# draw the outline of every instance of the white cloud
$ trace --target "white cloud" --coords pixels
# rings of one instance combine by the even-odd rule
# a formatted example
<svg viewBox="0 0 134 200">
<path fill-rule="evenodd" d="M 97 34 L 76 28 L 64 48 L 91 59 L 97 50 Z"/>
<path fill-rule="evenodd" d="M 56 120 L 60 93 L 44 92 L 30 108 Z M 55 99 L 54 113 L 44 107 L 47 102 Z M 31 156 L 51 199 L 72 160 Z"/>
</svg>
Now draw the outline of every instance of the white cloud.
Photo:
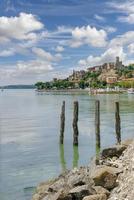
<svg viewBox="0 0 134 200">
<path fill-rule="evenodd" d="M 80 60 L 79 63 L 80 66 L 84 66 L 88 67 L 102 64 L 106 62 L 114 62 L 116 57 L 117 56 L 118 56 L 123 60 L 125 59 L 126 55 L 124 52 L 122 47 L 120 47 L 116 46 L 115 48 L 111 48 L 107 49 L 104 53 L 99 56 L 95 56 L 91 55 L 86 59 L 84 60 Z"/>
<path fill-rule="evenodd" d="M 0 81 L 1 85 L 14 84 L 31 84 L 35 83 L 38 79 L 38 77 L 42 76 L 44 77 L 52 71 L 53 71 L 53 67 L 52 67 L 51 63 L 40 60 L 32 60 L 27 62 L 20 61 L 22 62 L 17 62 L 16 64 L 8 66 L 1 66 L 0 68 L 0 72 L 1 76 L 0 77 Z M 41 80 L 43 80 L 42 78 Z"/>
<path fill-rule="evenodd" d="M 53 55 L 49 52 L 45 51 L 45 50 L 40 48 L 35 47 L 31 49 L 33 50 L 31 51 L 35 54 L 36 54 L 37 57 L 48 62 L 59 61 L 62 59 L 62 55 L 59 53 L 58 53 L 54 55 Z"/>
<path fill-rule="evenodd" d="M 13 11 L 15 11 L 15 6 L 14 8 L 13 2 L 12 2 L 9 0 L 6 1 L 6 6 L 5 10 L 6 12 L 11 11 L 15 12 Z"/>
<path fill-rule="evenodd" d="M 59 44 L 63 46 L 69 46 L 73 48 L 77 48 L 83 45 L 89 45 L 95 47 L 104 47 L 107 43 L 107 32 L 103 29 L 98 30 L 94 27 L 92 27 L 88 25 L 88 26 L 77 27 L 73 27 L 59 26 L 56 31 L 52 32 L 47 32 L 45 35 L 46 38 L 55 38 L 60 39 Z"/>
<path fill-rule="evenodd" d="M 6 57 L 14 55 L 15 53 L 14 49 L 7 49 L 9 50 L 4 50 L 0 51 L 0 57 Z"/>
<path fill-rule="evenodd" d="M 129 16 L 122 16 L 118 18 L 120 20 L 118 21 L 125 22 L 126 22 L 130 24 L 134 24 L 134 13 L 132 14 L 127 15 Z"/>
<path fill-rule="evenodd" d="M 107 3 L 109 6 L 115 9 L 119 12 L 125 14 L 122 16 L 118 17 L 118 20 L 122 22 L 126 22 L 130 24 L 134 24 L 134 1 L 132 0 L 126 0 L 128 1 L 120 2 L 113 2 Z"/>
<path fill-rule="evenodd" d="M 105 18 L 97 14 L 95 14 L 94 17 L 96 19 L 99 21 L 100 21 L 104 22 L 105 20 Z"/>
<path fill-rule="evenodd" d="M 31 14 L 21 13 L 20 13 L 18 17 L 6 17 L 4 16 L 0 17 L 0 41 L 4 38 L 5 42 L 6 40 L 8 41 L 12 39 L 21 40 L 36 40 L 37 35 L 36 35 L 35 31 L 40 30 L 43 28 L 43 24 L 36 18 L 37 17 Z"/>
<path fill-rule="evenodd" d="M 50 62 L 53 61 L 53 56 L 51 55 L 52 54 L 40 48 L 34 47 L 33 49 L 32 47 L 32 51 L 35 55 L 36 53 L 36 56 L 42 59 Z"/>
<path fill-rule="evenodd" d="M 37 60 L 39 59 L 35 60 L 32 60 L 28 62 L 18 62 L 16 66 L 16 71 L 15 71 L 17 75 L 20 74 L 22 75 L 23 73 L 30 74 L 38 74 L 52 70 L 53 68 L 50 62 L 45 61 L 41 60 Z"/>
<path fill-rule="evenodd" d="M 57 33 L 61 33 L 59 34 L 64 33 L 71 33 L 72 31 L 72 27 L 60 26 L 58 26 Z"/>
<path fill-rule="evenodd" d="M 134 59 L 127 59 L 124 63 L 125 65 L 134 64 Z"/>
<path fill-rule="evenodd" d="M 55 50 L 57 52 L 63 52 L 64 51 L 64 47 L 62 46 L 57 46 Z"/>
<path fill-rule="evenodd" d="M 109 33 L 113 33 L 117 31 L 117 28 L 111 26 L 107 26 L 103 28 Z"/>
<path fill-rule="evenodd" d="M 106 62 L 111 62 L 115 61 L 115 57 L 118 56 L 123 60 L 125 64 L 128 63 L 129 52 L 130 53 L 132 54 L 134 51 L 134 31 L 129 31 L 121 35 L 119 35 L 112 39 L 107 46 L 107 48 L 104 53 L 103 53 L 99 56 L 97 56 L 89 55 L 88 58 L 84 59 L 82 59 L 79 61 L 79 65 L 82 66 L 91 66 L 98 65 L 102 64 Z M 126 47 L 130 50 L 125 52 Z"/>
<path fill-rule="evenodd" d="M 106 46 L 107 42 L 106 39 L 107 41 L 107 34 L 105 30 L 101 29 L 102 30 L 98 30 L 94 27 L 91 27 L 88 25 L 89 26 L 77 27 L 72 30 L 72 40 L 70 42 L 70 46 L 73 47 L 80 47 L 80 46 L 85 44 L 90 45 L 94 47 L 102 47 Z"/>
<path fill-rule="evenodd" d="M 57 53 L 54 55 L 40 48 L 35 47 L 31 49 L 33 50 L 32 51 L 36 56 L 36 58 L 32 60 L 32 59 L 28 61 L 20 61 L 13 65 L 7 66 L 0 66 L 0 74 L 3 76 L 0 76 L 0 81 L 2 82 L 9 79 L 11 81 L 15 81 L 19 82 L 26 79 L 28 82 L 28 76 L 29 78 L 29 79 L 34 81 L 36 78 L 43 75 L 44 76 L 48 73 L 54 70 L 54 66 L 56 65 L 56 62 L 58 62 L 62 59 L 62 55 L 59 53 Z M 6 52 L 2 52 L 0 53 L 6 54 L 10 53 L 8 51 Z M 4 81 L 3 78 L 3 77 L 5 77 Z"/>
<path fill-rule="evenodd" d="M 109 46 L 113 46 L 113 47 L 118 45 L 121 46 L 129 45 L 130 43 L 134 42 L 134 31 L 129 31 L 125 33 L 116 37 L 110 41 Z"/>
<path fill-rule="evenodd" d="M 134 4 L 133 0 L 125 0 L 127 1 L 124 1 L 120 2 L 122 1 L 118 2 L 119 1 L 111 2 L 106 3 L 111 7 L 115 9 L 116 9 L 121 12 L 130 13 L 134 12 Z"/>
<path fill-rule="evenodd" d="M 62 54 L 58 53 L 54 55 L 54 61 L 58 61 L 57 62 L 61 60 L 62 58 Z"/>
<path fill-rule="evenodd" d="M 132 44 L 128 45 L 128 49 L 130 54 L 134 54 L 134 43 L 130 43 Z"/>
</svg>

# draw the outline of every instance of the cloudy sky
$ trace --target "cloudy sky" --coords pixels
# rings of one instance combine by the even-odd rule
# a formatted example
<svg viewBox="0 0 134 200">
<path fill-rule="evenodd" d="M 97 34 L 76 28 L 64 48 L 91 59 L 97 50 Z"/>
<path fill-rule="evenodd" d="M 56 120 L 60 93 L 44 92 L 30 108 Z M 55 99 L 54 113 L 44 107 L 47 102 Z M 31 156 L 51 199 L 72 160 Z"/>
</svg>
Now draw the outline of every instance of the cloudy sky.
<svg viewBox="0 0 134 200">
<path fill-rule="evenodd" d="M 34 83 L 40 80 L 45 81 L 50 80 L 54 77 L 64 77 L 71 73 L 73 68 L 76 69 L 83 69 L 109 61 L 114 61 L 116 56 L 119 55 L 125 64 L 134 62 L 134 0 L 73 0 L 0 0 L 0 85 L 13 84 L 29 84 Z"/>
</svg>

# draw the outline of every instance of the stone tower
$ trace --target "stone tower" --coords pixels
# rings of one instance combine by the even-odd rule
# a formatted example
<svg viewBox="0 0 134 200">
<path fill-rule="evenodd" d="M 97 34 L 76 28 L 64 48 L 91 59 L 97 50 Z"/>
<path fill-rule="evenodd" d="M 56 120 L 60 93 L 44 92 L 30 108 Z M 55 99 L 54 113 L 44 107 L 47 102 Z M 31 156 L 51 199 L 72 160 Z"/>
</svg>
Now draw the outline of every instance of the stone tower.
<svg viewBox="0 0 134 200">
<path fill-rule="evenodd" d="M 115 65 L 116 69 L 120 69 L 123 68 L 122 60 L 121 62 L 118 55 L 116 58 L 116 62 Z"/>
</svg>

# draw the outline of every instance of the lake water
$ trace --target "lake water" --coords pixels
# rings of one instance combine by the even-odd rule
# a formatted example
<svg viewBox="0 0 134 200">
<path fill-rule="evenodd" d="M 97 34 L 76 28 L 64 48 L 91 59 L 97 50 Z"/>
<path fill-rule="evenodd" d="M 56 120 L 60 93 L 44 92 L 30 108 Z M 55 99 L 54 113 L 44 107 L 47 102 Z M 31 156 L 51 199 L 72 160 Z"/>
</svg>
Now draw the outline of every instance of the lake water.
<svg viewBox="0 0 134 200">
<path fill-rule="evenodd" d="M 120 101 L 122 129 L 122 139 L 134 137 L 134 95 L 123 94 L 109 95 L 98 95 L 94 96 L 77 94 L 66 94 L 68 93 L 56 94 L 48 93 L 41 95 L 37 95 L 34 90 L 6 90 L 0 93 L 0 200 L 30 200 L 33 189 L 34 186 L 43 181 L 56 176 L 65 168 L 70 169 L 76 166 L 86 165 L 90 162 L 91 157 L 95 155 L 94 112 L 95 99 L 99 99 L 101 104 L 101 136 L 102 148 L 112 145 L 116 142 L 114 127 L 114 101 Z M 72 109 L 74 100 L 79 100 L 79 148 L 73 148 L 72 143 L 72 119 L 73 113 Z M 64 99 L 66 102 L 66 117 L 65 140 L 65 146 L 59 146 L 59 133 L 61 104 Z"/>
</svg>

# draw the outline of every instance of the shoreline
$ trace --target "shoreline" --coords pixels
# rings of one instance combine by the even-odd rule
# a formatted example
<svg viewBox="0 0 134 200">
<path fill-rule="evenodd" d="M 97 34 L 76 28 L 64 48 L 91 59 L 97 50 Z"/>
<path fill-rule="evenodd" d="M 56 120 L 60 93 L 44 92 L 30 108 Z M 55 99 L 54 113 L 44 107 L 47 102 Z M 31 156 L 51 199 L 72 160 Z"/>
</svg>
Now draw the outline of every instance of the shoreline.
<svg viewBox="0 0 134 200">
<path fill-rule="evenodd" d="M 40 93 L 41 92 L 87 92 L 85 93 L 90 92 L 90 90 L 78 89 L 65 89 L 55 90 L 51 89 L 49 90 L 44 89 L 40 90 L 35 90 Z"/>
<path fill-rule="evenodd" d="M 102 151 L 97 158 L 97 163 L 95 158 L 93 159 L 89 166 L 84 166 L 79 168 L 75 168 L 71 170 L 66 171 L 58 176 L 57 178 L 50 180 L 47 181 L 39 184 L 36 189 L 36 193 L 33 196 L 32 200 L 88 200 L 105 200 L 109 199 L 111 195 L 114 195 L 114 190 L 115 188 L 115 191 L 118 186 L 118 180 L 119 176 L 123 173 L 123 165 L 121 162 L 121 158 L 126 154 L 123 152 L 127 152 L 131 145 L 134 147 L 134 140 L 129 140 L 122 142 L 121 145 L 116 145 L 112 147 L 105 149 L 102 150 Z"/>
<path fill-rule="evenodd" d="M 100 94 L 122 94 L 127 92 L 126 90 L 120 91 L 111 91 L 113 90 L 109 91 L 100 91 L 98 90 L 97 92 L 97 89 L 85 89 L 87 90 L 83 89 L 69 89 L 55 90 L 50 90 L 52 89 L 48 90 L 44 90 L 45 89 L 41 90 L 35 90 L 38 94 L 49 93 L 74 93 L 89 94 L 93 95 Z"/>
</svg>

